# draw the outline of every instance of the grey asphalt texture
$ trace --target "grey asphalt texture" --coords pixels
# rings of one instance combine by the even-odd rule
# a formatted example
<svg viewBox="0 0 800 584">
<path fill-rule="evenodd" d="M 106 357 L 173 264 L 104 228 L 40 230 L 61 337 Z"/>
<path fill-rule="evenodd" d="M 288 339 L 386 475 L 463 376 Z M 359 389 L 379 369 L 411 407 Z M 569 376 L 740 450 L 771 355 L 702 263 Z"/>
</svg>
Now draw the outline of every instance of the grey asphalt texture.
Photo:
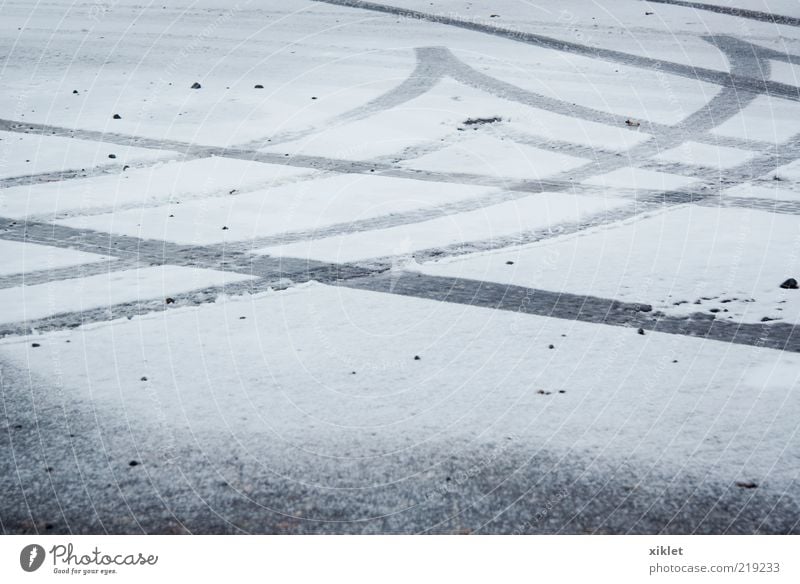
<svg viewBox="0 0 800 584">
<path fill-rule="evenodd" d="M 239 533 L 296 534 L 300 533 L 575 534 L 708 534 L 797 533 L 800 514 L 792 485 L 750 488 L 683 471 L 673 474 L 632 461 L 612 463 L 589 452 L 560 452 L 525 443 L 513 435 L 497 443 L 440 441 L 412 449 L 389 457 L 325 459 L 288 448 L 265 431 L 261 449 L 241 449 L 204 435 L 176 443 L 145 423 L 132 429 L 119 417 L 85 403 L 61 403 L 50 387 L 32 383 L 26 371 L 10 377 L 5 367 L 2 386 L 5 425 L 0 433 L 0 489 L 2 493 L 2 528 L 5 533 L 78 534 L 117 533 Z M 377 485 L 359 488 L 330 488 L 340 477 L 358 477 L 361 485 Z M 342 451 L 369 452 L 369 444 L 342 445 Z M 387 483 L 400 470 L 406 478 Z"/>
</svg>

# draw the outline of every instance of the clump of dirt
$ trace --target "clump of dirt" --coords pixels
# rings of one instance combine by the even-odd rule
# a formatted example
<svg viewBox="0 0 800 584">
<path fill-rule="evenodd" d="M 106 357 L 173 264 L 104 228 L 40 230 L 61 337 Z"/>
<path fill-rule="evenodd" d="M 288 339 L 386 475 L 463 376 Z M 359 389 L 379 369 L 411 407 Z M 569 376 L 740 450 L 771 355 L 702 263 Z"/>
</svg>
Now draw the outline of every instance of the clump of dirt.
<svg viewBox="0 0 800 584">
<path fill-rule="evenodd" d="M 477 126 L 494 123 L 501 122 L 502 118 L 498 116 L 487 118 L 469 118 L 463 122 L 463 125 L 468 126 Z"/>
</svg>

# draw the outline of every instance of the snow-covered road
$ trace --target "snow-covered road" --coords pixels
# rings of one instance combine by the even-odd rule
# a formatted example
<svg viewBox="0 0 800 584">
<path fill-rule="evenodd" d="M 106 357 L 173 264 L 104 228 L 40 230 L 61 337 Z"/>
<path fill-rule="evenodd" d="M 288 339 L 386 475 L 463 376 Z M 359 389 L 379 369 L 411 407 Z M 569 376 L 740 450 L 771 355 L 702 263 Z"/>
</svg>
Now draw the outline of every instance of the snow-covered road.
<svg viewBox="0 0 800 584">
<path fill-rule="evenodd" d="M 791 0 L 554 2 L 541 6 L 515 0 L 491 2 L 397 0 L 392 5 L 346 0 L 315 2 L 181 2 L 161 4 L 56 1 L 43 4 L 10 1 L 0 7 L 0 392 L 0 528 L 9 533 L 324 532 L 682 532 L 800 532 L 800 289 L 800 11 Z"/>
</svg>

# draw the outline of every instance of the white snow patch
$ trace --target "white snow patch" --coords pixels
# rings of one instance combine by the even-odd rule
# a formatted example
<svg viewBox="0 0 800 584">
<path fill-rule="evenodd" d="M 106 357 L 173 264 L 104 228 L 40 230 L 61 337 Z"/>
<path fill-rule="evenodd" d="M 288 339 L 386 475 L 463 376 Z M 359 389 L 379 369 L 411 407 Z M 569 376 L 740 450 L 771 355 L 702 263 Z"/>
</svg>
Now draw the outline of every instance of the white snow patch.
<svg viewBox="0 0 800 584">
<path fill-rule="evenodd" d="M 0 215 L 17 218 L 36 216 L 48 219 L 64 214 L 90 214 L 98 209 L 107 210 L 116 206 L 142 205 L 149 206 L 215 194 L 228 195 L 231 190 L 242 191 L 266 186 L 290 178 L 310 175 L 310 171 L 293 167 L 218 157 L 212 157 L 185 162 L 171 162 L 143 168 L 131 168 L 119 174 L 41 184 L 19 186 L 0 190 Z"/>
<path fill-rule="evenodd" d="M 238 241 L 296 231 L 311 230 L 331 225 L 437 206 L 484 194 L 492 190 L 484 187 L 355 174 L 343 174 L 285 185 L 227 198 L 215 198 L 85 217 L 77 217 L 57 222 L 69 226 L 189 244 L 208 244 L 226 241 Z"/>
<path fill-rule="evenodd" d="M 47 246 L 33 243 L 4 240 L 0 240 L 0 257 L 4 258 L 0 264 L 0 276 L 4 276 L 16 274 L 24 274 L 36 271 L 57 269 L 111 260 L 108 256 L 101 255 L 69 249 Z"/>
<path fill-rule="evenodd" d="M 697 207 L 682 207 L 650 217 L 502 251 L 425 264 L 421 271 L 433 275 L 491 281 L 547 290 L 651 304 L 655 309 L 671 315 L 684 315 L 701 312 L 737 322 L 760 322 L 763 316 L 791 323 L 800 322 L 800 292 L 778 287 L 787 278 L 800 276 L 800 238 L 796 217 L 746 209 L 720 209 Z"/>
<path fill-rule="evenodd" d="M 759 198 L 763 199 L 781 201 L 796 201 L 800 200 L 800 193 L 787 189 L 781 181 L 772 181 L 772 184 L 768 183 L 758 184 L 742 184 L 723 191 L 723 198 L 725 195 L 738 197 Z"/>
<path fill-rule="evenodd" d="M 706 144 L 690 141 L 684 143 L 677 147 L 660 153 L 653 159 L 669 162 L 675 162 L 690 165 L 697 165 L 714 168 L 727 169 L 742 164 L 755 156 L 754 152 L 741 150 L 729 147 L 711 144 Z"/>
<path fill-rule="evenodd" d="M 5 178 L 57 171 L 74 170 L 108 164 L 124 164 L 137 161 L 152 160 L 173 156 L 178 157 L 177 153 L 161 150 L 155 150 L 55 136 L 0 131 L 0 178 Z M 116 155 L 114 159 L 109 158 L 110 154 Z"/>
<path fill-rule="evenodd" d="M 489 136 L 481 136 L 466 140 L 404 163 L 404 165 L 416 169 L 440 172 L 465 172 L 492 176 L 531 180 L 537 180 L 581 166 L 589 161 L 583 159 L 518 143 Z"/>
<path fill-rule="evenodd" d="M 783 61 L 771 60 L 770 63 L 770 80 L 777 82 L 795 86 L 800 86 L 800 67 L 794 64 Z"/>
<path fill-rule="evenodd" d="M 624 167 L 583 181 L 583 184 L 587 184 L 613 188 L 615 187 L 642 190 L 669 190 L 684 187 L 698 180 L 692 177 L 688 177 L 631 167 Z"/>
<path fill-rule="evenodd" d="M 324 261 L 347 262 L 387 256 L 405 256 L 420 250 L 473 241 L 482 241 L 536 229 L 542 229 L 569 221 L 578 221 L 591 214 L 611 210 L 626 204 L 625 200 L 609 197 L 590 197 L 571 195 L 563 193 L 541 193 L 471 211 L 387 229 L 355 233 L 261 249 L 256 252 L 269 255 L 306 258 Z"/>
<path fill-rule="evenodd" d="M 774 179 L 777 177 L 778 181 L 784 180 L 787 181 L 800 181 L 800 159 L 779 167 L 773 172 L 767 174 L 764 178 L 770 178 Z"/>
<path fill-rule="evenodd" d="M 800 131 L 800 107 L 799 103 L 765 95 L 760 95 L 740 112 L 716 128 L 711 132 L 719 135 L 745 139 L 765 141 L 772 144 L 784 142 Z"/>
<path fill-rule="evenodd" d="M 163 298 L 194 290 L 252 279 L 251 276 L 218 271 L 177 266 L 156 266 L 58 281 L 28 286 L 0 289 L 0 322 L 7 323 L 33 320 L 68 312 L 83 311 L 122 303 Z"/>
</svg>

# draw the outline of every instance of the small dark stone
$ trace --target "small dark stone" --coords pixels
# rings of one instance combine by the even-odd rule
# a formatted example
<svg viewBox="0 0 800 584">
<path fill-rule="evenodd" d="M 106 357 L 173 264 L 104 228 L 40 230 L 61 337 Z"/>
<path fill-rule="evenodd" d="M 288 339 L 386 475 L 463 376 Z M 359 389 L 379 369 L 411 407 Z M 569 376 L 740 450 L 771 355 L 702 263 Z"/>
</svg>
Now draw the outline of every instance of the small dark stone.
<svg viewBox="0 0 800 584">
<path fill-rule="evenodd" d="M 414 358 L 415 361 L 417 361 L 421 360 L 421 357 L 419 355 L 415 355 Z"/>
<path fill-rule="evenodd" d="M 165 300 L 166 304 L 174 304 L 175 302 L 174 298 L 168 297 Z"/>
<path fill-rule="evenodd" d="M 645 335 L 645 332 L 643 328 L 639 328 L 637 332 L 640 335 Z"/>
<path fill-rule="evenodd" d="M 223 226 L 222 229 L 223 230 L 227 230 L 230 229 L 226 226 Z"/>
<path fill-rule="evenodd" d="M 133 460 L 129 462 L 129 466 L 134 467 L 139 465 L 139 462 L 135 460 Z"/>
<path fill-rule="evenodd" d="M 116 159 L 116 155 L 114 154 L 109 154 L 108 157 L 110 159 Z"/>
<path fill-rule="evenodd" d="M 229 192 L 230 195 L 234 194 L 237 190 L 238 189 L 231 189 Z"/>
<path fill-rule="evenodd" d="M 510 261 L 506 261 L 506 265 L 513 265 L 514 263 L 515 262 L 508 260 Z"/>
<path fill-rule="evenodd" d="M 553 344 L 549 344 L 548 348 L 550 349 L 554 349 L 555 348 Z"/>
<path fill-rule="evenodd" d="M 552 392 L 539 389 L 538 391 L 537 389 L 537 394 L 544 395 L 551 395 Z"/>
<path fill-rule="evenodd" d="M 261 84 L 257 84 L 253 87 L 256 89 L 262 89 L 265 87 Z"/>
<path fill-rule="evenodd" d="M 125 171 L 129 169 L 131 167 L 128 165 L 124 165 L 122 170 Z"/>
<path fill-rule="evenodd" d="M 753 489 L 758 487 L 758 486 L 755 482 L 749 481 L 737 481 L 735 484 L 737 487 L 747 489 Z"/>
<path fill-rule="evenodd" d="M 709 310 L 711 311 L 709 312 L 714 313 L 719 313 L 720 311 L 720 309 L 718 308 L 713 308 Z"/>
<path fill-rule="evenodd" d="M 319 99 L 315 96 L 312 96 L 311 98 L 312 100 L 316 100 Z"/>
<path fill-rule="evenodd" d="M 356 373 L 356 371 L 351 371 L 351 375 L 355 375 Z"/>
<path fill-rule="evenodd" d="M 798 289 L 798 284 L 797 280 L 793 278 L 790 278 L 786 280 L 780 285 L 780 288 L 785 289 Z"/>
<path fill-rule="evenodd" d="M 560 394 L 564 394 L 567 392 L 564 390 L 558 390 L 558 393 Z"/>
<path fill-rule="evenodd" d="M 78 91 L 78 90 L 72 90 L 74 91 L 71 93 L 76 94 L 80 93 Z"/>
<path fill-rule="evenodd" d="M 145 376 L 142 376 L 140 380 L 143 381 L 143 382 L 148 380 L 149 379 Z"/>
<path fill-rule="evenodd" d="M 676 359 L 671 362 L 673 363 L 678 363 L 678 360 Z"/>
<path fill-rule="evenodd" d="M 113 119 L 118 120 L 122 119 L 120 115 L 118 114 L 114 114 L 113 117 Z"/>
<path fill-rule="evenodd" d="M 193 89 L 200 89 L 201 87 L 200 83 L 196 82 L 194 82 L 191 87 Z"/>
<path fill-rule="evenodd" d="M 778 320 L 773 318 L 765 316 L 761 320 L 761 322 L 768 322 L 776 320 Z"/>
<path fill-rule="evenodd" d="M 650 312 L 652 311 L 652 307 L 651 305 L 643 304 L 639 304 L 638 307 L 638 311 L 643 312 Z"/>
<path fill-rule="evenodd" d="M 34 348 L 40 347 L 40 344 L 38 343 L 33 343 L 30 345 Z"/>
</svg>

